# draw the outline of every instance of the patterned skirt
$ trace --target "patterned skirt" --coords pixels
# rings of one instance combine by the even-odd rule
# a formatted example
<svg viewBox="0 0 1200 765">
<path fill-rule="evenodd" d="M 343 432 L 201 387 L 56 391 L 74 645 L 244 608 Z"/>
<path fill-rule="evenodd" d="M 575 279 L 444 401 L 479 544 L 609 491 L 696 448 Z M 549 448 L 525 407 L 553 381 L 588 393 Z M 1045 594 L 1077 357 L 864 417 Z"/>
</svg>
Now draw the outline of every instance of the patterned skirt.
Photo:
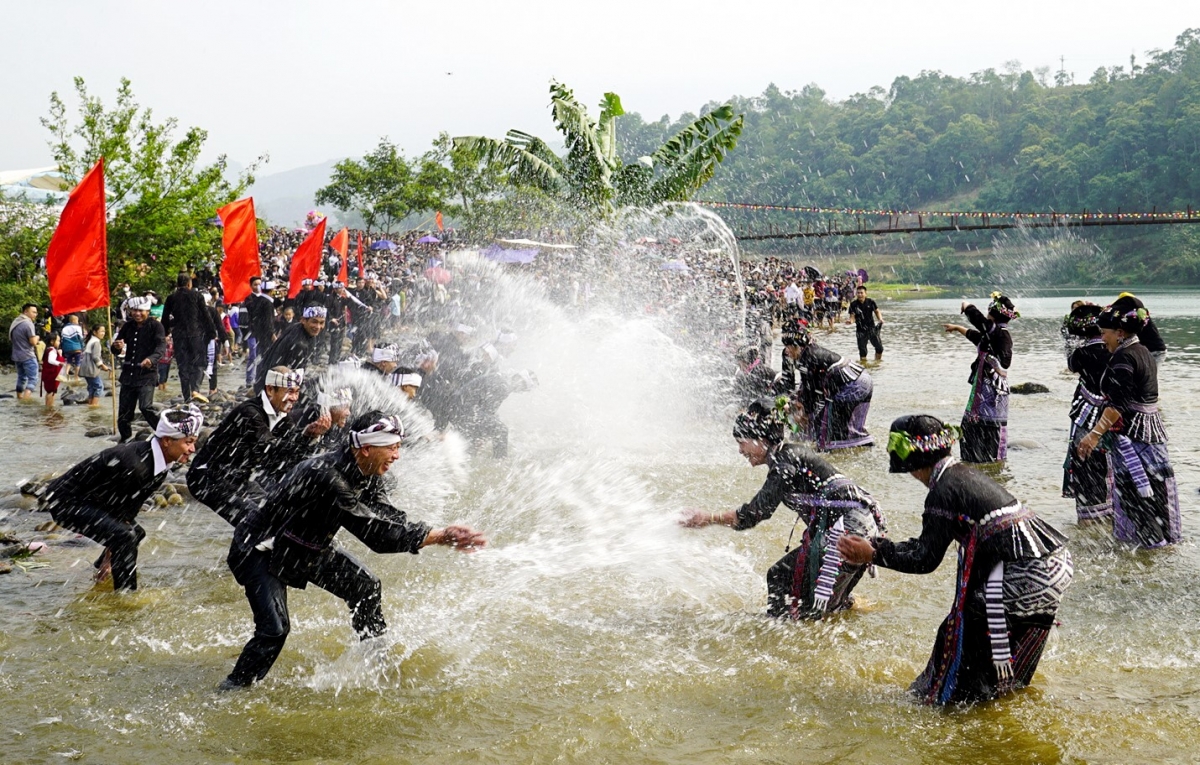
<svg viewBox="0 0 1200 765">
<path fill-rule="evenodd" d="M 928 703 L 963 704 L 990 700 L 1030 684 L 1037 668 L 1062 597 L 1073 577 L 1073 564 L 1069 551 L 1064 547 L 1043 558 L 1022 559 L 1004 564 L 1003 598 L 1011 655 L 1011 677 L 1001 678 L 995 666 L 983 587 L 969 594 L 962 623 L 962 636 L 957 655 L 947 655 L 943 647 L 947 644 L 947 632 L 955 622 L 953 613 L 940 625 L 932 653 L 925 669 L 910 687 L 910 692 Z M 938 688 L 951 688 L 946 701 L 936 701 L 931 698 Z"/>
</svg>

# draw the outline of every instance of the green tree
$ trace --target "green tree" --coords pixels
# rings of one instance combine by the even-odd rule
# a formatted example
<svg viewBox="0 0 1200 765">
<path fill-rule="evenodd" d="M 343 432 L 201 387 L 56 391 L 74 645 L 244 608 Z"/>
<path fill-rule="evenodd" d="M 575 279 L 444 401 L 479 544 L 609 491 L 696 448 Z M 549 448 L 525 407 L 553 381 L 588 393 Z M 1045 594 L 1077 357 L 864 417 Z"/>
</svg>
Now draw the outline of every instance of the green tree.
<svg viewBox="0 0 1200 765">
<path fill-rule="evenodd" d="M 220 253 L 220 230 L 208 224 L 217 208 L 239 197 L 253 181 L 253 174 L 266 157 L 256 161 L 234 181 L 227 180 L 227 158 L 222 154 L 209 166 L 198 162 L 208 132 L 196 127 L 189 128 L 178 142 L 172 137 L 179 123 L 173 117 L 157 124 L 150 109 L 142 109 L 135 99 L 129 79 L 121 79 L 114 108 L 108 110 L 99 98 L 90 94 L 82 77 L 73 79 L 78 102 L 78 121 L 73 123 L 66 104 L 56 91 L 51 94 L 49 116 L 40 120 L 53 137 L 49 144 L 60 171 L 73 185 L 103 156 L 105 160 L 105 179 L 109 210 L 108 243 L 110 281 L 131 283 L 134 287 L 164 289 L 180 270 Z"/>
<path fill-rule="evenodd" d="M 441 209 L 445 202 L 446 174 L 434 155 L 428 154 L 414 161 L 407 160 L 396 146 L 384 136 L 375 149 L 360 160 L 346 159 L 336 164 L 329 183 L 317 192 L 314 200 L 319 204 L 330 204 L 342 212 L 354 212 L 360 216 L 369 230 L 389 232 L 405 218 L 411 214 Z"/>
<path fill-rule="evenodd" d="M 744 125 L 744 115 L 735 115 L 732 106 L 720 105 L 681 129 L 652 153 L 626 165 L 618 152 L 616 120 L 626 113 L 616 93 L 605 93 L 597 120 L 591 117 L 569 88 L 554 81 L 550 86 L 552 117 L 562 136 L 566 152 L 560 157 L 547 142 L 525 131 L 510 130 L 504 140 L 477 136 L 455 137 L 453 145 L 477 155 L 481 162 L 503 167 L 512 185 L 537 189 L 574 207 L 607 216 L 619 206 L 688 200 L 714 175 L 717 166 L 736 146 Z"/>
</svg>

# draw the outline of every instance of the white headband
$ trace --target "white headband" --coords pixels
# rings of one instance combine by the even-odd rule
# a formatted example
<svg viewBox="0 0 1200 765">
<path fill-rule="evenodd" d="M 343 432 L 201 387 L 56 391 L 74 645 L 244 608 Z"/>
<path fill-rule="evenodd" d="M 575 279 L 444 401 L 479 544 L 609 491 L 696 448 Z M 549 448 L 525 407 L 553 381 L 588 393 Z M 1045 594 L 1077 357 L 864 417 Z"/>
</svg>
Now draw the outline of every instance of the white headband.
<svg viewBox="0 0 1200 765">
<path fill-rule="evenodd" d="M 375 363 L 390 362 L 396 360 L 397 348 L 391 344 L 386 346 L 376 347 L 373 351 L 371 360 Z"/>
<path fill-rule="evenodd" d="M 310 318 L 323 318 L 327 316 L 327 310 L 325 307 L 312 305 L 304 308 L 303 313 L 303 318 L 307 319 Z"/>
<path fill-rule="evenodd" d="M 130 298 L 126 301 L 126 305 L 129 310 L 149 310 L 153 304 L 153 298 L 144 296 Z"/>
<path fill-rule="evenodd" d="M 300 388 L 303 380 L 303 370 L 290 370 L 286 373 L 273 370 L 268 370 L 265 379 L 265 387 L 276 387 L 289 389 Z"/>
<path fill-rule="evenodd" d="M 160 438 L 181 439 L 197 436 L 203 424 L 203 415 L 199 409 L 192 404 L 185 408 L 165 410 L 160 416 L 155 432 L 156 437 Z"/>
<path fill-rule="evenodd" d="M 475 332 L 474 328 L 464 323 L 459 323 L 454 327 L 454 331 L 462 334 L 469 335 Z"/>
<path fill-rule="evenodd" d="M 422 377 L 419 373 L 411 372 L 400 373 L 398 372 L 393 374 L 392 379 L 393 384 L 398 387 L 412 386 L 413 387 L 420 387 L 422 382 Z"/>
<path fill-rule="evenodd" d="M 304 286 L 312 286 L 315 282 L 311 279 L 303 279 L 301 283 L 303 287 Z"/>
<path fill-rule="evenodd" d="M 359 448 L 370 446 L 390 446 L 402 441 L 404 434 L 403 425 L 398 416 L 384 417 L 384 418 L 369 426 L 364 431 L 351 431 L 350 438 L 353 448 Z"/>
<path fill-rule="evenodd" d="M 501 331 L 496 337 L 495 342 L 499 344 L 511 344 L 517 342 L 517 335 L 514 333 L 505 331 Z"/>
<path fill-rule="evenodd" d="M 490 361 L 495 362 L 499 359 L 500 355 L 496 348 L 492 344 L 488 343 L 481 347 L 481 351 L 488 357 Z"/>
<path fill-rule="evenodd" d="M 318 405 L 326 409 L 350 406 L 353 402 L 353 391 L 348 387 L 334 389 L 328 392 L 323 392 L 318 394 L 317 399 Z"/>
</svg>

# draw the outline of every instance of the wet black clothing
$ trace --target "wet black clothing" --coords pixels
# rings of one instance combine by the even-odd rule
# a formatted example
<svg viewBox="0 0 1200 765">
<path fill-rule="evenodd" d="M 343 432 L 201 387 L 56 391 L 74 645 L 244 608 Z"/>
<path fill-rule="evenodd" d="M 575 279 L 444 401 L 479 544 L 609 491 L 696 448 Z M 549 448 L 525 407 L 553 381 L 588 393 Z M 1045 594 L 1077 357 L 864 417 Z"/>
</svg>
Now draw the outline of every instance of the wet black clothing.
<svg viewBox="0 0 1200 765">
<path fill-rule="evenodd" d="M 1005 324 L 997 324 L 973 305 L 967 305 L 963 312 L 973 327 L 966 332 L 966 338 L 976 346 L 977 350 L 983 350 L 997 359 L 1001 366 L 1006 369 L 1011 366 L 1013 349 L 1012 337 Z M 977 358 L 971 365 L 968 383 L 974 383 L 980 362 Z"/>
<path fill-rule="evenodd" d="M 244 303 L 249 315 L 249 323 L 250 333 L 256 338 L 260 355 L 265 352 L 266 348 L 271 344 L 275 328 L 275 316 L 274 303 L 271 298 L 261 294 L 251 294 Z"/>
<path fill-rule="evenodd" d="M 303 371 L 314 361 L 317 338 L 310 336 L 301 323 L 297 322 L 288 326 L 266 352 L 259 366 L 255 383 L 255 394 L 263 392 L 267 371 L 278 366 L 285 366 L 294 371 Z"/>
<path fill-rule="evenodd" d="M 994 321 L 972 305 L 966 305 L 964 313 L 973 327 L 965 333 L 966 338 L 976 346 L 977 354 L 971 365 L 968 381 L 973 387 L 962 422 L 963 436 L 960 445 L 960 452 L 965 462 L 984 464 L 1004 460 L 1007 453 L 1007 427 L 1009 396 L 1007 371 L 1011 364 L 1013 346 L 1011 336 L 1006 324 Z"/>
<path fill-rule="evenodd" d="M 349 433 L 346 427 L 331 426 L 325 433 L 317 437 L 306 436 L 304 432 L 310 425 L 318 420 L 324 411 L 313 395 L 308 402 L 296 405 L 287 417 L 293 422 L 289 438 L 293 443 L 298 462 L 313 456 L 343 447 L 348 441 Z"/>
<path fill-rule="evenodd" d="M 303 318 L 303 313 L 304 309 L 310 306 L 316 306 L 325 307 L 325 293 L 312 288 L 303 288 L 297 294 L 293 301 L 292 305 L 297 320 Z"/>
<path fill-rule="evenodd" d="M 327 321 L 324 332 L 327 336 L 329 365 L 335 364 L 342 359 L 344 341 L 346 329 L 346 310 L 349 299 L 340 297 L 335 291 L 326 295 Z"/>
<path fill-rule="evenodd" d="M 163 484 L 168 470 L 155 473 L 154 439 L 119 445 L 104 450 L 78 463 L 64 474 L 50 482 L 41 498 L 41 509 L 49 511 L 56 523 L 101 543 L 110 551 L 114 590 L 137 589 L 137 549 L 146 532 L 135 522 L 142 506 Z"/>
<path fill-rule="evenodd" d="M 438 368 L 431 374 L 424 376 L 418 398 L 433 416 L 435 428 L 440 430 L 445 428 L 453 418 L 458 389 L 463 383 L 469 373 L 470 359 L 462 349 L 455 336 L 447 332 L 436 332 L 428 336 L 427 340 L 431 347 L 439 353 Z"/>
<path fill-rule="evenodd" d="M 179 374 L 182 392 L 185 400 L 199 390 L 204 370 L 207 366 L 207 354 L 208 342 L 218 336 L 212 314 L 198 291 L 190 288 L 178 288 L 168 296 L 164 304 L 163 321 L 164 332 L 172 336 L 174 355 Z"/>
<path fill-rule="evenodd" d="M 760 399 L 784 393 L 782 376 L 773 369 L 759 361 L 754 367 L 746 371 L 739 368 L 735 374 L 733 385 L 734 400 L 743 408 Z"/>
<path fill-rule="evenodd" d="M 1101 340 L 1097 337 L 1087 339 L 1068 355 L 1068 368 L 1079 377 L 1070 408 L 1071 427 L 1067 446 L 1068 452 L 1064 465 L 1063 497 L 1075 498 L 1078 521 L 1090 521 L 1111 516 L 1112 509 L 1107 482 L 1108 474 L 1107 454 L 1103 448 L 1096 448 L 1085 461 L 1077 455 L 1079 442 L 1096 424 L 1104 409 L 1100 391 L 1101 380 L 1110 360 L 1110 354 Z"/>
<path fill-rule="evenodd" d="M 1142 330 L 1137 333 L 1138 341 L 1152 354 L 1165 353 L 1167 349 L 1165 343 L 1152 319 L 1148 317 Z"/>
<path fill-rule="evenodd" d="M 132 423 L 135 411 L 138 407 L 146 421 L 154 428 L 157 424 L 158 414 L 153 408 L 153 393 L 158 381 L 158 362 L 167 349 L 163 325 L 155 319 L 148 318 L 140 324 L 131 321 L 126 322 L 117 333 L 116 339 L 124 342 L 124 352 L 121 364 L 120 387 L 118 394 L 118 433 L 123 443 L 132 436 Z M 146 360 L 150 361 L 149 369 L 142 368 L 141 363 Z"/>
<path fill-rule="evenodd" d="M 119 379 L 122 386 L 156 385 L 158 377 L 157 363 L 166 350 L 165 332 L 162 323 L 152 318 L 148 318 L 140 324 L 132 321 L 125 322 L 117 333 L 115 340 L 124 343 L 124 348 Z M 148 369 L 141 367 L 142 362 L 148 359 L 151 362 Z"/>
<path fill-rule="evenodd" d="M 1182 539 L 1181 519 L 1175 473 L 1168 454 L 1166 429 L 1158 405 L 1157 365 L 1149 350 L 1134 336 L 1121 342 L 1111 357 L 1100 385 L 1106 404 L 1120 413 L 1120 421 L 1103 440 L 1107 447 L 1111 481 L 1115 536 L 1118 540 L 1151 548 L 1177 543 Z"/>
<path fill-rule="evenodd" d="M 332 543 L 339 529 L 345 528 L 376 552 L 418 552 L 431 528 L 425 524 L 408 521 L 404 513 L 387 503 L 382 476 L 363 476 L 349 447 L 304 461 L 290 472 L 262 506 L 251 511 L 237 524 L 227 561 L 238 582 L 243 585 L 255 617 L 255 634 L 243 651 L 227 682 L 245 686 L 265 676 L 283 647 L 289 628 L 286 604 L 286 587 L 305 588 L 310 582 L 346 600 L 352 611 L 355 629 L 363 639 L 381 634 L 387 628 L 382 616 L 379 580 Z"/>
<path fill-rule="evenodd" d="M 499 419 L 498 410 L 511 393 L 511 389 L 505 379 L 499 374 L 492 372 L 473 377 L 462 384 L 456 392 L 450 412 L 451 422 L 463 431 L 467 438 L 492 441 L 494 457 L 500 458 L 507 455 L 508 439 L 508 427 Z"/>
<path fill-rule="evenodd" d="M 849 607 L 852 603 L 851 593 L 867 567 L 844 563 L 836 551 L 837 539 L 845 532 L 868 537 L 885 531 L 883 519 L 873 498 L 820 456 L 791 444 L 780 444 L 768 456 L 768 475 L 762 487 L 752 500 L 738 508 L 735 530 L 750 529 L 770 517 L 782 502 L 806 524 L 799 545 L 773 565 L 768 573 L 768 613 L 773 616 L 784 616 L 818 618 L 823 614 Z"/>
<path fill-rule="evenodd" d="M 1020 503 L 999 484 L 972 468 L 949 457 L 935 465 L 925 504 L 920 537 L 901 542 L 876 537 L 874 563 L 904 573 L 927 574 L 939 567 L 951 542 L 960 544 L 959 569 L 955 604 L 940 629 L 928 666 L 909 690 L 933 704 L 972 702 L 994 697 L 1031 681 L 1062 595 L 1073 574 L 1065 536 Z M 1001 679 L 994 664 L 994 647 L 989 643 L 988 614 L 985 586 L 997 565 L 1003 563 L 1003 617 L 1007 623 L 1012 662 L 1012 678 Z"/>
<path fill-rule="evenodd" d="M 181 337 L 199 337 L 205 342 L 216 337 L 217 329 L 213 322 L 212 315 L 200 292 L 190 288 L 178 288 L 167 297 L 163 309 L 162 322 L 165 332 L 173 337 L 177 345 Z"/>
<path fill-rule="evenodd" d="M 878 309 L 876 302 L 869 297 L 860 302 L 856 299 L 850 302 L 848 309 L 848 313 L 854 318 L 857 330 L 863 331 L 873 329 L 876 325 L 875 314 Z"/>
<path fill-rule="evenodd" d="M 307 455 L 300 449 L 294 436 L 295 422 L 286 416 L 280 417 L 272 430 L 264 399 L 264 393 L 241 403 L 227 414 L 192 460 L 187 475 L 188 488 L 194 496 L 235 527 L 246 512 L 265 498 L 266 491 L 288 470 Z"/>
</svg>

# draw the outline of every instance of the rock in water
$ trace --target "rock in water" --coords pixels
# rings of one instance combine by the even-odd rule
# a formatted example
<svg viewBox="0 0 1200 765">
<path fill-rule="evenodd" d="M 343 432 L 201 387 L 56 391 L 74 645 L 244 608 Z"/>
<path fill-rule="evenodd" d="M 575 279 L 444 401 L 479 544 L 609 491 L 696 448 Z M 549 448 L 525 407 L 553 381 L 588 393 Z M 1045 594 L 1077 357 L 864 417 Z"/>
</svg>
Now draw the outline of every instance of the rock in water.
<svg viewBox="0 0 1200 765">
<path fill-rule="evenodd" d="M 85 435 L 89 438 L 99 437 L 111 435 L 112 431 L 111 427 L 103 426 L 88 429 Z"/>
<path fill-rule="evenodd" d="M 1050 389 L 1046 386 L 1038 383 L 1030 382 L 1024 382 L 1010 387 L 1010 392 L 1014 394 L 1023 395 L 1043 393 L 1049 393 Z"/>
</svg>

